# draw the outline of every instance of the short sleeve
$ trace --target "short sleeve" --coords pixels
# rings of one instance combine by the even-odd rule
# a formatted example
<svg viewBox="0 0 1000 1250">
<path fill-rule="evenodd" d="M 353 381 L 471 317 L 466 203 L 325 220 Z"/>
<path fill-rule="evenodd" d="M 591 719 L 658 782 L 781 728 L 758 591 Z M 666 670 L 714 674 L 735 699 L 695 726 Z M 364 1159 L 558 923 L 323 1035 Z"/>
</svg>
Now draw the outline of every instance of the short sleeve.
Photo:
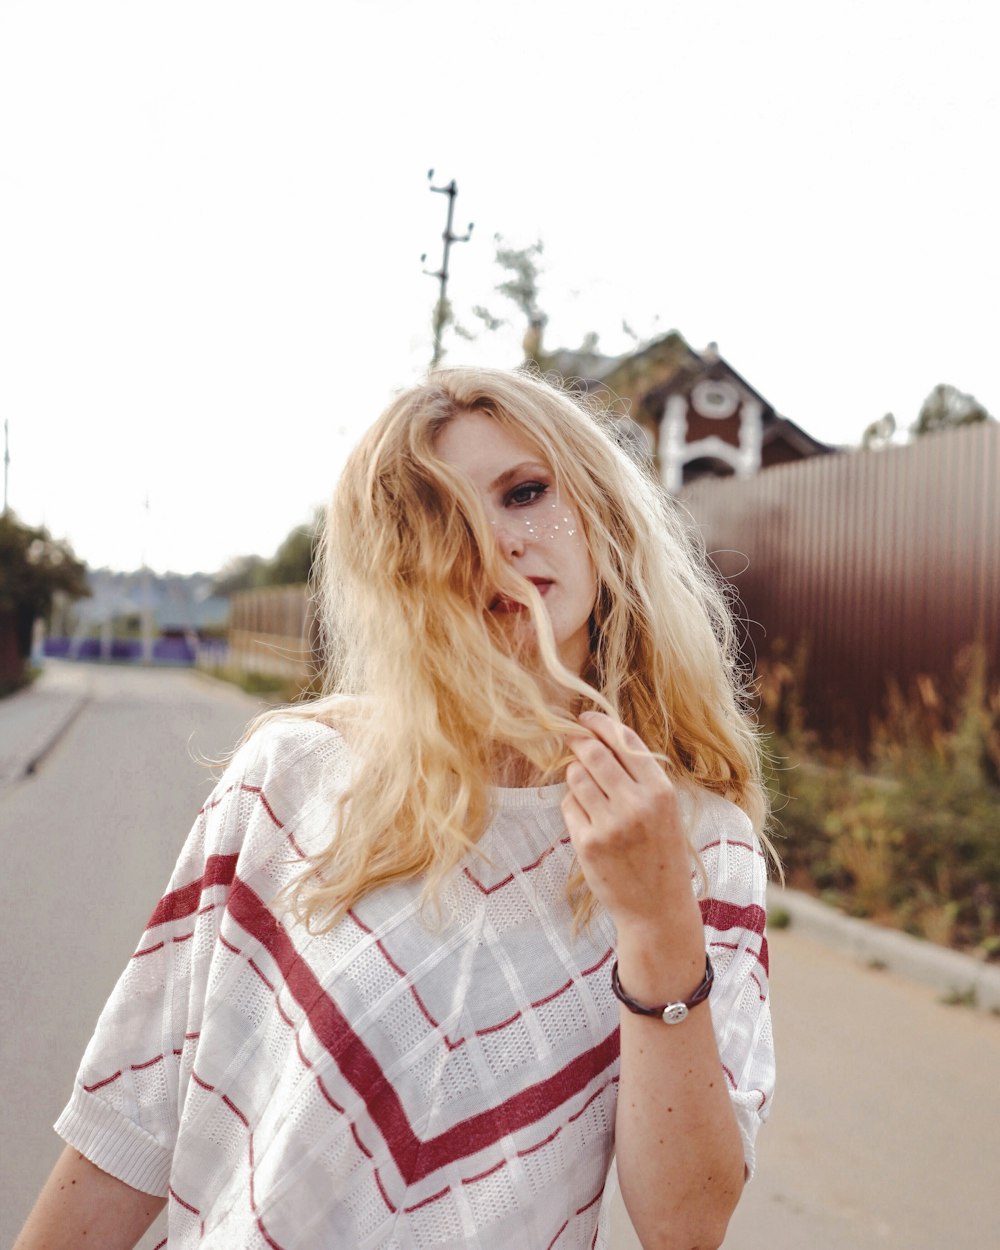
<svg viewBox="0 0 1000 1250">
<path fill-rule="evenodd" d="M 760 844 L 745 813 L 724 800 L 708 794 L 698 804 L 694 838 L 707 876 L 700 902 L 707 949 L 715 969 L 715 983 L 709 1000 L 717 1043 L 743 1143 L 748 1179 L 755 1171 L 755 1143 L 758 1130 L 769 1114 L 775 1081 L 775 1065 L 768 986 L 768 951 L 766 933 L 766 861 Z"/>
<path fill-rule="evenodd" d="M 100 1168 L 142 1191 L 162 1196 L 166 1193 L 184 1086 L 200 1031 L 206 980 L 244 834 L 244 770 L 233 762 L 199 813 L 183 846 L 167 888 L 152 913 L 136 949 L 103 1010 L 81 1064 L 71 1099 L 55 1126 L 57 1132 Z"/>
<path fill-rule="evenodd" d="M 103 1170 L 141 1191 L 164 1197 L 204 1021 L 220 1002 L 218 950 L 227 941 L 223 923 L 234 882 L 253 880 L 255 869 L 274 858 L 290 858 L 289 831 L 275 812 L 298 813 L 316 796 L 324 752 L 316 752 L 316 741 L 331 739 L 330 731 L 314 723 L 267 725 L 238 751 L 194 821 L 163 896 L 156 905 L 136 949 L 105 1006 L 83 1058 L 69 1102 L 55 1125 L 56 1132 Z"/>
</svg>

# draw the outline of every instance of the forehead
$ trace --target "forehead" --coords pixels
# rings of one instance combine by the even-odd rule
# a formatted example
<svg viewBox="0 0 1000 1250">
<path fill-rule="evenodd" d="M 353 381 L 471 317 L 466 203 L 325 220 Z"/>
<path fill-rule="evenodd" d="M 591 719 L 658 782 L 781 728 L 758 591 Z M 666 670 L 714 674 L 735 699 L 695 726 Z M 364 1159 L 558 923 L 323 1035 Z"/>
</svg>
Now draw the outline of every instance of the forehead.
<svg viewBox="0 0 1000 1250">
<path fill-rule="evenodd" d="M 486 485 L 507 469 L 521 462 L 545 466 L 547 462 L 536 445 L 520 430 L 503 425 L 491 416 L 481 412 L 462 412 L 452 417 L 435 437 L 435 450 L 438 456 L 467 475 L 478 485 Z"/>
</svg>

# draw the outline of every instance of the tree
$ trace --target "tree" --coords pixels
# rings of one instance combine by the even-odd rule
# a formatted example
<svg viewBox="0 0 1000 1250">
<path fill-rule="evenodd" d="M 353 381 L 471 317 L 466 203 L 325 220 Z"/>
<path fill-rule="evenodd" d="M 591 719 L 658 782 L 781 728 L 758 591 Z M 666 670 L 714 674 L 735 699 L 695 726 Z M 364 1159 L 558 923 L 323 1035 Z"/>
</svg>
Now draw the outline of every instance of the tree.
<svg viewBox="0 0 1000 1250">
<path fill-rule="evenodd" d="M 528 322 L 524 341 L 526 357 L 537 361 L 540 354 L 541 340 L 547 317 L 538 306 L 539 280 L 542 271 L 539 259 L 543 252 L 543 243 L 539 240 L 523 248 L 515 248 L 508 245 L 499 233 L 493 238 L 496 245 L 495 264 L 508 275 L 493 288 L 511 302 Z M 496 315 L 485 305 L 475 305 L 471 311 L 486 332 L 494 332 L 510 323 L 506 317 Z M 479 333 L 453 322 L 456 333 L 467 340 L 475 340 Z"/>
<path fill-rule="evenodd" d="M 212 588 L 215 595 L 227 596 L 243 590 L 256 588 L 265 585 L 267 560 L 259 555 L 245 555 L 232 558 L 214 575 Z"/>
<path fill-rule="evenodd" d="M 308 582 L 316 552 L 316 547 L 325 512 L 322 507 L 316 507 L 310 522 L 294 527 L 287 535 L 270 559 L 255 555 L 242 556 L 232 559 L 216 574 L 213 584 L 214 594 L 230 595 L 243 590 L 273 586 L 298 584 Z"/>
<path fill-rule="evenodd" d="M 891 442 L 896 430 L 896 421 L 894 415 L 890 412 L 868 425 L 862 435 L 861 444 L 861 450 L 873 450 L 888 446 Z"/>
<path fill-rule="evenodd" d="M 59 592 L 72 599 L 89 596 L 90 592 L 86 578 L 86 565 L 78 560 L 68 544 L 53 539 L 45 527 L 30 527 L 20 522 L 9 510 L 0 517 L 0 684 L 7 686 L 17 685 L 23 680 L 26 663 L 30 655 L 33 625 L 37 618 L 47 619 L 51 612 L 54 595 Z"/>
<path fill-rule="evenodd" d="M 325 510 L 317 506 L 311 522 L 294 528 L 290 531 L 266 566 L 267 585 L 284 585 L 308 582 L 312 568 L 318 538 Z"/>
<path fill-rule="evenodd" d="M 993 419 L 985 408 L 970 394 L 964 393 L 951 384 L 939 383 L 932 391 L 923 404 L 917 419 L 910 428 L 914 437 L 919 437 L 929 433 L 974 424 Z"/>
<path fill-rule="evenodd" d="M 552 359 L 543 348 L 543 334 L 549 318 L 540 305 L 540 281 L 543 271 L 540 259 L 545 248 L 541 239 L 522 248 L 512 247 L 498 234 L 493 237 L 496 244 L 495 264 L 507 275 L 493 289 L 513 304 L 526 323 L 523 344 L 526 360 L 547 369 Z M 487 307 L 478 304 L 471 311 L 489 333 L 511 323 L 506 318 L 497 316 Z M 592 331 L 586 334 L 576 354 L 582 357 L 598 353 L 599 335 Z M 456 331 L 467 339 L 475 339 L 478 335 L 456 324 Z M 625 324 L 626 331 L 638 341 L 638 336 Z"/>
</svg>

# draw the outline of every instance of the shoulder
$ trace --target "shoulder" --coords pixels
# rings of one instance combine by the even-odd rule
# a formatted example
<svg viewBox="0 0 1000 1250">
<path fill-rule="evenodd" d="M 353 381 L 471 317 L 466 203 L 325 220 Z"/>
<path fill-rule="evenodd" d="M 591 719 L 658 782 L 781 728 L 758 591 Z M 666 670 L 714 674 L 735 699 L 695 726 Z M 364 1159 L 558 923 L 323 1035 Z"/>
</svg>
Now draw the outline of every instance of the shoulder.
<svg viewBox="0 0 1000 1250">
<path fill-rule="evenodd" d="M 733 802 L 709 790 L 699 787 L 692 787 L 681 791 L 681 811 L 692 846 L 700 854 L 726 844 L 744 845 L 758 850 L 758 841 L 749 816 Z"/>
<path fill-rule="evenodd" d="M 351 753 L 343 735 L 329 724 L 302 713 L 274 714 L 254 727 L 232 757 L 217 787 L 216 793 L 236 796 L 247 820 L 252 824 L 259 822 L 282 829 L 301 824 L 323 812 L 323 823 L 348 785 L 352 764 Z"/>
<path fill-rule="evenodd" d="M 342 735 L 328 724 L 300 712 L 285 714 L 278 712 L 256 723 L 235 752 L 198 815 L 195 830 L 205 855 L 238 855 L 241 878 L 246 879 L 274 855 L 299 859 L 325 846 L 335 828 L 339 803 L 348 786 L 352 765 L 349 749 Z"/>
<path fill-rule="evenodd" d="M 342 733 L 327 722 L 305 714 L 291 712 L 286 714 L 275 713 L 252 729 L 233 756 L 230 767 L 246 774 L 276 775 L 294 768 L 310 760 L 336 762 L 347 753 L 347 745 Z"/>
<path fill-rule="evenodd" d="M 763 846 L 748 815 L 734 803 L 712 792 L 699 789 L 689 795 L 686 828 L 693 852 L 699 863 L 700 893 L 704 918 L 719 928 L 726 928 L 737 918 L 741 924 L 758 932 L 762 931 L 768 874 L 767 861 Z M 739 912 L 726 911 L 727 904 L 738 906 Z"/>
</svg>

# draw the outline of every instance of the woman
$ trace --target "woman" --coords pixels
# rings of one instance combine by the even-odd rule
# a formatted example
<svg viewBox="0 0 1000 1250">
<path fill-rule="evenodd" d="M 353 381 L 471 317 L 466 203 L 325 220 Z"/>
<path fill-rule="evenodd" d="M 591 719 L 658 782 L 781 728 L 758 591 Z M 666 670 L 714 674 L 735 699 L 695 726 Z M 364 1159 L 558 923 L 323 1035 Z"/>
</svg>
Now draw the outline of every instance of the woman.
<svg viewBox="0 0 1000 1250">
<path fill-rule="evenodd" d="M 394 402 L 353 452 L 339 483 L 325 531 L 319 587 L 329 653 L 324 697 L 258 720 L 196 821 L 169 887 L 99 1023 L 58 1130 L 68 1143 L 17 1248 L 81 1245 L 131 1246 L 166 1200 L 170 1247 L 588 1247 L 607 1244 L 605 1187 L 613 1154 L 625 1203 L 644 1247 L 718 1247 L 754 1159 L 754 1134 L 769 1108 L 773 1077 L 764 931 L 763 793 L 755 734 L 742 713 L 727 605 L 669 503 L 608 432 L 613 426 L 539 378 L 490 370 L 441 370 Z"/>
</svg>

